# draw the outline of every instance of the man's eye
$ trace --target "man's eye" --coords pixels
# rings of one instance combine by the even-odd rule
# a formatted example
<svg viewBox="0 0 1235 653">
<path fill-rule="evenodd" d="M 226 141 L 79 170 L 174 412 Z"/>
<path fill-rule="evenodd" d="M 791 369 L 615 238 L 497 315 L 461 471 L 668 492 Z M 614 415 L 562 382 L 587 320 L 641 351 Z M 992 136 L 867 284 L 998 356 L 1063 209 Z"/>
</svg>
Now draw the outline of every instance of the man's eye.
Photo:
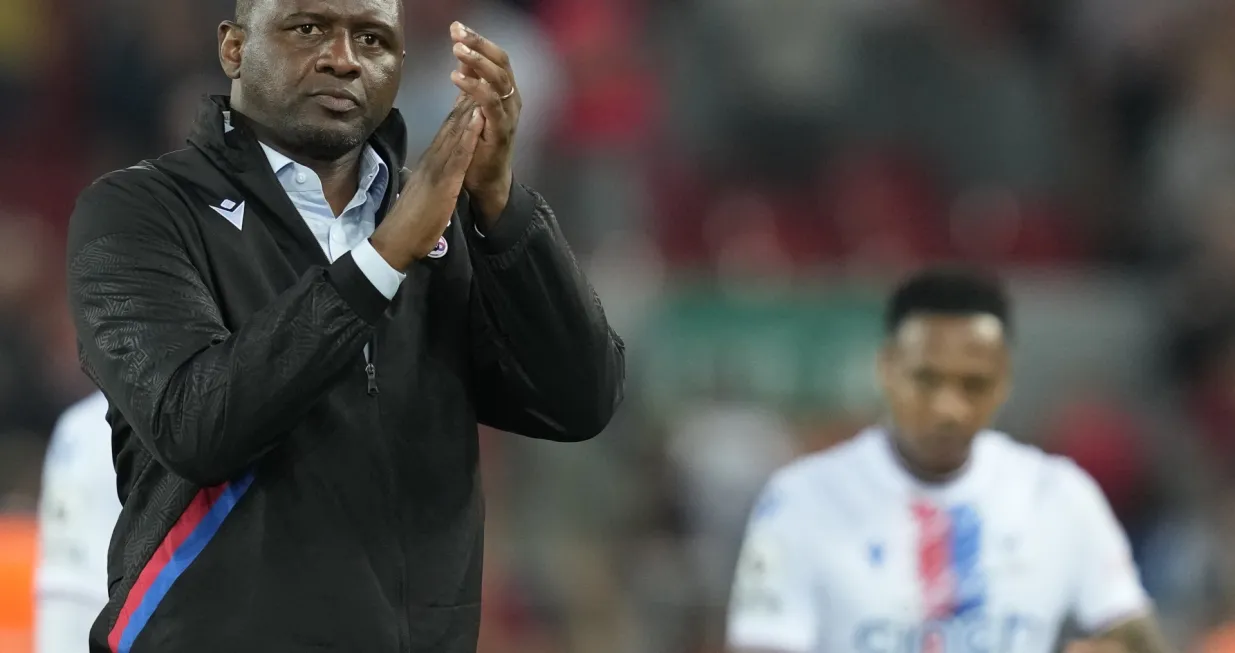
<svg viewBox="0 0 1235 653">
<path fill-rule="evenodd" d="M 971 395 L 978 395 L 987 393 L 993 387 L 993 383 L 989 380 L 984 378 L 966 378 L 963 383 L 964 391 Z"/>
<path fill-rule="evenodd" d="M 381 45 L 382 41 L 377 35 L 366 33 L 358 36 L 359 41 L 364 45 L 368 47 L 375 47 Z"/>
<path fill-rule="evenodd" d="M 917 372 L 913 374 L 913 378 L 917 385 L 924 388 L 933 388 L 941 384 L 941 380 L 939 376 L 928 372 Z"/>
<path fill-rule="evenodd" d="M 301 24 L 292 29 L 299 34 L 306 36 L 314 35 L 322 33 L 320 27 L 314 24 Z"/>
</svg>

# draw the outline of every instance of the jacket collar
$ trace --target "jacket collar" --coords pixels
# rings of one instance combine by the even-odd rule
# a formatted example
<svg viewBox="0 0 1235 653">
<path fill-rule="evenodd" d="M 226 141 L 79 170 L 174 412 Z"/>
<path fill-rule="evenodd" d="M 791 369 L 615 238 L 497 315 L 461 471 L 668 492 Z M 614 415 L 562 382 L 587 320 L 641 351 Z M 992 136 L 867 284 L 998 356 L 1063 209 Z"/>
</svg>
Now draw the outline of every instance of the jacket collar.
<svg viewBox="0 0 1235 653">
<path fill-rule="evenodd" d="M 231 110 L 229 96 L 208 96 L 201 102 L 195 124 L 188 139 L 190 144 L 201 152 L 231 181 L 237 185 L 247 201 L 260 203 L 277 218 L 273 225 L 298 246 L 285 251 L 301 271 L 311 265 L 324 265 L 329 263 L 315 237 L 281 186 L 247 118 L 241 114 Z M 401 176 L 393 173 L 403 169 L 406 150 L 406 128 L 399 111 L 393 110 L 369 139 L 369 143 L 392 171 L 391 178 L 377 216 L 379 223 L 401 188 Z"/>
</svg>

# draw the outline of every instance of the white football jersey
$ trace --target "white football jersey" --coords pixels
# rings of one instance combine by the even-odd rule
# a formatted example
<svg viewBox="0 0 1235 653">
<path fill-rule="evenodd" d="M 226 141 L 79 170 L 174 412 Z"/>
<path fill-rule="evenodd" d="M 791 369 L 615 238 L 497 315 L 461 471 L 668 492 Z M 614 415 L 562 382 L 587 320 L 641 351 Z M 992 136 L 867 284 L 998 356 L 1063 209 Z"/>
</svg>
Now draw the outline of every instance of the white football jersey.
<svg viewBox="0 0 1235 653">
<path fill-rule="evenodd" d="M 111 428 L 106 420 L 107 402 L 101 393 L 96 393 L 67 409 L 56 425 L 45 461 L 39 509 L 39 558 L 35 581 L 36 601 L 36 653 L 80 653 L 85 650 L 90 627 L 108 600 L 107 552 L 112 533 L 121 508 L 118 498 L 111 446 Z"/>
<path fill-rule="evenodd" d="M 1124 535 L 1096 482 L 1071 461 L 1016 442 L 1003 433 L 987 431 L 976 436 L 969 464 L 950 482 L 936 486 L 922 484 L 904 470 L 885 431 L 870 428 L 853 439 L 830 450 L 800 459 L 774 474 L 751 514 L 731 598 L 727 634 L 731 648 L 808 653 L 1051 653 L 1065 620 L 1071 617 L 1085 632 L 1098 632 L 1151 609 Z"/>
</svg>

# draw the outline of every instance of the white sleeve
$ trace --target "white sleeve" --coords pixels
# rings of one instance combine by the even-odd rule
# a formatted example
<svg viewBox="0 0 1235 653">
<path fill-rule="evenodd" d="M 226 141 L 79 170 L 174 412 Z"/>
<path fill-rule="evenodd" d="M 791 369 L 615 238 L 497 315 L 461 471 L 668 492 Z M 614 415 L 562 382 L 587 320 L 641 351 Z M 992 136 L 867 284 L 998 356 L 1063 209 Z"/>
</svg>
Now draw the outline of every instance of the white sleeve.
<svg viewBox="0 0 1235 653">
<path fill-rule="evenodd" d="M 92 600 L 79 600 L 73 597 L 46 597 L 40 600 L 36 618 L 35 653 L 82 653 L 88 649 L 89 633 L 94 621 L 99 615 L 103 606 Z"/>
<path fill-rule="evenodd" d="M 803 554 L 803 522 L 794 519 L 790 498 L 775 478 L 763 492 L 750 518 L 736 571 L 728 615 L 727 638 L 729 647 L 736 650 L 749 649 L 784 651 L 790 653 L 805 653 L 813 649 L 819 629 L 809 558 Z"/>
<path fill-rule="evenodd" d="M 395 296 L 402 282 L 406 278 L 406 274 L 394 269 L 375 249 L 367 238 L 351 251 L 354 260 L 357 266 L 379 292 L 389 300 Z"/>
<path fill-rule="evenodd" d="M 1126 620 L 1140 616 L 1151 610 L 1151 603 L 1141 583 L 1128 541 L 1099 486 L 1087 473 L 1068 461 L 1065 499 L 1072 510 L 1070 525 L 1075 538 L 1076 568 L 1072 613 L 1082 631 L 1092 634 L 1100 633 Z"/>
<path fill-rule="evenodd" d="M 64 629 L 72 628 L 78 621 L 65 616 L 92 612 L 91 621 L 101 611 L 108 599 L 107 552 L 113 529 L 121 509 L 116 493 L 116 485 L 110 450 L 110 427 L 105 418 L 106 402 L 99 402 L 69 412 L 57 423 L 45 461 L 39 505 L 39 558 L 35 574 L 36 606 L 40 628 L 59 628 L 59 623 L 68 619 Z M 74 650 L 85 650 L 83 639 Z M 46 637 L 57 638 L 58 633 L 50 633 Z"/>
</svg>

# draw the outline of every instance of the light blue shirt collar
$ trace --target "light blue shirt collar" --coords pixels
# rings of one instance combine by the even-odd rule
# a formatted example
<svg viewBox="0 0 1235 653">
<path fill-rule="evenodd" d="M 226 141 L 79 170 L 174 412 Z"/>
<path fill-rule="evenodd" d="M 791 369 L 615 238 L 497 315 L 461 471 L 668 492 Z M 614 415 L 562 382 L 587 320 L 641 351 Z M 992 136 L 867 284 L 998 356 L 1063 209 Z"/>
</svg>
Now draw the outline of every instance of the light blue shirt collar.
<svg viewBox="0 0 1235 653">
<path fill-rule="evenodd" d="M 381 205 L 390 182 L 390 169 L 374 148 L 367 143 L 361 155 L 361 182 L 356 194 L 343 212 L 351 211 L 355 207 L 370 203 L 374 211 Z M 258 141 L 279 183 L 287 193 L 308 193 L 315 190 L 325 200 L 325 190 L 321 188 L 321 180 L 316 173 L 271 148 L 265 143 Z M 231 118 L 231 111 L 224 111 L 224 133 L 232 131 Z"/>
<path fill-rule="evenodd" d="M 345 209 L 343 213 L 370 202 L 375 210 L 381 204 L 389 184 L 389 167 L 372 146 L 366 145 L 362 153 L 358 192 Z M 297 163 L 264 143 L 259 143 L 264 151 L 277 179 L 287 193 L 310 193 L 323 194 L 324 190 L 316 173 L 307 167 Z"/>
</svg>

